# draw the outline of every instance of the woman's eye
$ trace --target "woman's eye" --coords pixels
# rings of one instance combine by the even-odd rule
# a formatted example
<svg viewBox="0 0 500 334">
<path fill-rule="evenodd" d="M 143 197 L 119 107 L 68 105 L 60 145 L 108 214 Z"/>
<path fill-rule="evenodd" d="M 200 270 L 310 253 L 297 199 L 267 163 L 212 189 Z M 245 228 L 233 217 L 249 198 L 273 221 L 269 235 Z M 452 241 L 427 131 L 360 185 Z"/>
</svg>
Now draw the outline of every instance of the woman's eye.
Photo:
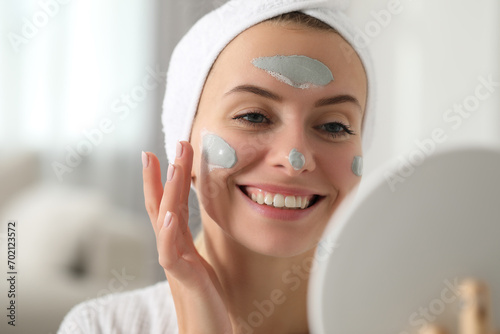
<svg viewBox="0 0 500 334">
<path fill-rule="evenodd" d="M 340 136 L 353 135 L 354 133 L 350 128 L 349 126 L 338 122 L 330 122 L 332 123 L 327 123 L 320 126 L 319 128 L 324 131 L 326 131 L 331 137 L 336 138 Z"/>
<path fill-rule="evenodd" d="M 259 124 L 265 123 L 269 123 L 269 119 L 264 115 L 260 113 L 256 112 L 251 112 L 245 114 L 234 117 L 233 119 L 241 121 L 249 124 L 255 126 Z"/>
<path fill-rule="evenodd" d="M 345 127 L 338 123 L 328 123 L 324 125 L 323 125 L 325 130 L 328 132 L 334 133 L 338 133 L 343 131 Z"/>
<path fill-rule="evenodd" d="M 251 113 L 244 115 L 242 118 L 251 122 L 256 123 L 263 123 L 265 120 L 265 116 L 257 113 Z"/>
</svg>

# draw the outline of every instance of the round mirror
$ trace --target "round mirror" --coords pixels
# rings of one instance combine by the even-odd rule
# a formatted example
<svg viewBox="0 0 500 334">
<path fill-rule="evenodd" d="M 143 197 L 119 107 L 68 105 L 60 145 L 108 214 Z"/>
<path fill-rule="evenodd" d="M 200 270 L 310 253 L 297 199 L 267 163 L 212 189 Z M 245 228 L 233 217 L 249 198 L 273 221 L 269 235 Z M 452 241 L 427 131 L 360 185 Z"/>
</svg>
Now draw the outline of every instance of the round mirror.
<svg viewBox="0 0 500 334">
<path fill-rule="evenodd" d="M 360 189 L 352 206 L 340 217 L 333 217 L 325 232 L 324 239 L 335 245 L 327 256 L 317 257 L 310 281 L 309 309 L 311 327 L 314 334 L 389 334 L 412 334 L 431 323 L 445 326 L 452 334 L 457 332 L 460 292 L 459 285 L 462 280 L 471 277 L 486 283 L 489 287 L 495 328 L 500 328 L 500 151 L 483 148 L 455 150 L 436 154 L 415 165 L 403 165 L 399 162 L 371 175 Z"/>
</svg>

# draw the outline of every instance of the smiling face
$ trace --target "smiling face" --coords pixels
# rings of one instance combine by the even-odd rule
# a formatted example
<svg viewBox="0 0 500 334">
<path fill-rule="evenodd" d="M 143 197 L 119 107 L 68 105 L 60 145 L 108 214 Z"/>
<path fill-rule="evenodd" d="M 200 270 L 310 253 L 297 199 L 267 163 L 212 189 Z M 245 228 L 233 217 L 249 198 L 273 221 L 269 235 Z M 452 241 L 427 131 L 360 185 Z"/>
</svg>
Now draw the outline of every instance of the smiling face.
<svg viewBox="0 0 500 334">
<path fill-rule="evenodd" d="M 361 129 L 367 94 L 365 73 L 360 60 L 352 55 L 345 57 L 345 41 L 336 33 L 305 28 L 297 25 L 280 26 L 265 21 L 247 30 L 234 39 L 219 56 L 208 77 L 201 97 L 191 136 L 194 153 L 192 177 L 198 194 L 205 233 L 219 241 L 226 239 L 259 253 L 284 257 L 297 255 L 313 248 L 317 243 L 331 215 L 346 196 L 361 180 L 352 172 L 352 165 L 356 156 L 362 156 L 361 143 Z M 334 80 L 322 85 L 310 85 L 300 88 L 290 85 L 255 65 L 255 59 L 277 56 L 304 56 L 320 62 L 330 69 Z M 202 154 L 203 137 L 207 135 L 221 137 L 236 153 L 236 163 L 230 168 L 212 168 Z M 302 168 L 296 169 L 292 164 L 291 153 L 304 155 Z"/>
</svg>

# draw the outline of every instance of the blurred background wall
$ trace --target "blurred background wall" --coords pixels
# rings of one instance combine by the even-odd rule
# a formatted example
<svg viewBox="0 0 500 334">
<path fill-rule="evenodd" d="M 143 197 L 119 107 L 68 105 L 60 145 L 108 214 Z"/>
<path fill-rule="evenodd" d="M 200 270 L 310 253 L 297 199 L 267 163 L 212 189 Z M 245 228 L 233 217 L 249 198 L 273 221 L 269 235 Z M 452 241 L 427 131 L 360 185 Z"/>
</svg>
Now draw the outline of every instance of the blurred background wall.
<svg viewBox="0 0 500 334">
<path fill-rule="evenodd" d="M 154 237 L 143 203 L 140 151 L 155 152 L 166 167 L 160 119 L 165 74 L 172 48 L 192 24 L 205 13 L 221 5 L 223 0 L 75 1 L 67 0 L 41 0 L 37 1 L 1 1 L 0 6 L 0 224 L 2 274 L 6 250 L 6 226 L 9 219 L 18 221 L 18 325 L 13 333 L 54 333 L 66 311 L 80 301 L 151 284 L 165 277 L 158 266 Z M 372 50 L 378 83 L 377 121 L 372 146 L 366 153 L 366 173 L 372 171 L 391 159 L 399 159 L 403 165 L 417 151 L 427 154 L 454 146 L 481 145 L 500 147 L 500 3 L 496 0 L 467 1 L 379 0 L 353 0 L 349 12 L 360 29 L 358 42 Z M 5 304 L 6 284 L 2 278 L 0 303 Z M 13 330 L 2 321 L 0 331 Z"/>
</svg>

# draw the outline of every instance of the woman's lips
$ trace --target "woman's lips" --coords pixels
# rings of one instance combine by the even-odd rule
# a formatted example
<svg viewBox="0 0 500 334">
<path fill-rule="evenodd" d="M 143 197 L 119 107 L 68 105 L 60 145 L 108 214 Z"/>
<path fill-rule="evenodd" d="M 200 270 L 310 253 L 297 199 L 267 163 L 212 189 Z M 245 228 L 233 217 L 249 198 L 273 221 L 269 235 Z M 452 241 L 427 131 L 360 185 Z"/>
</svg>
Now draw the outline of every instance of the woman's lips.
<svg viewBox="0 0 500 334">
<path fill-rule="evenodd" d="M 293 195 L 289 192 L 285 194 L 267 191 L 255 187 L 245 186 L 238 186 L 239 189 L 242 195 L 252 208 L 261 214 L 271 219 L 286 220 L 295 220 L 303 218 L 311 212 L 324 197 L 316 194 L 302 195 Z"/>
<path fill-rule="evenodd" d="M 253 201 L 261 205 L 265 205 L 272 206 L 276 208 L 293 209 L 303 209 L 308 208 L 310 204 L 314 203 L 319 196 L 314 194 L 304 195 L 293 194 L 289 191 L 285 191 L 281 192 L 277 191 L 264 190 L 257 187 L 247 186 L 241 186 L 240 189 Z"/>
</svg>

